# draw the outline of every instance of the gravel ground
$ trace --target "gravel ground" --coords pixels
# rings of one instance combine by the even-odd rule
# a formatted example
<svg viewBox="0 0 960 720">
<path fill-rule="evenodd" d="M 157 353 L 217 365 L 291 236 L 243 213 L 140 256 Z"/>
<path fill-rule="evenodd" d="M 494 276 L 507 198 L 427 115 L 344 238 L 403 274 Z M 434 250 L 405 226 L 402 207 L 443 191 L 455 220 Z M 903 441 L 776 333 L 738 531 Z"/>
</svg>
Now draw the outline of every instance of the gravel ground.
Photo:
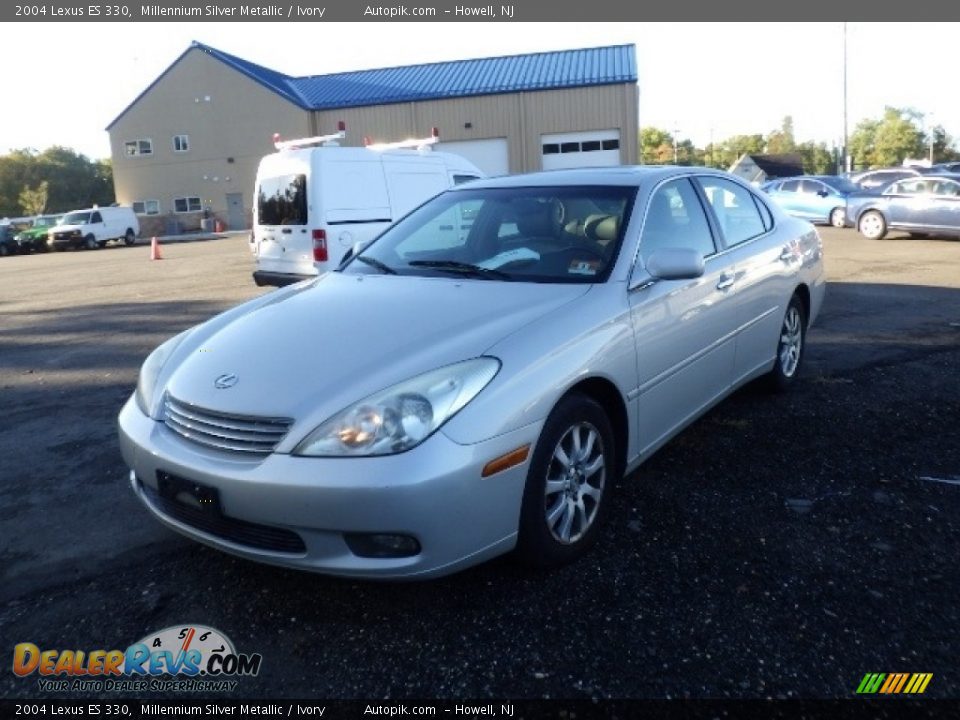
<svg viewBox="0 0 960 720">
<path fill-rule="evenodd" d="M 251 263 L 242 237 L 166 246 L 164 262 L 150 263 L 144 246 L 0 260 L 0 393 L 5 421 L 0 429 L 0 509 L 4 541 L 0 550 L 0 651 L 27 640 L 45 648 L 123 648 L 152 631 L 186 622 L 218 627 L 244 652 L 263 653 L 261 674 L 241 681 L 235 697 L 406 698 L 849 697 L 866 672 L 933 672 L 928 697 L 960 697 L 960 569 L 960 485 L 945 481 L 960 478 L 960 242 L 895 239 L 870 244 L 850 230 L 823 229 L 831 281 L 824 313 L 812 333 L 804 379 L 786 396 L 769 396 L 747 387 L 697 422 L 620 485 L 604 540 L 586 560 L 552 573 L 531 573 L 502 558 L 448 578 L 413 585 L 352 582 L 257 565 L 186 541 L 160 527 L 133 501 L 115 439 L 114 417 L 133 387 L 139 362 L 165 337 L 259 292 L 249 279 Z M 0 697 L 38 697 L 38 686 L 8 672 L 0 675 Z"/>
</svg>

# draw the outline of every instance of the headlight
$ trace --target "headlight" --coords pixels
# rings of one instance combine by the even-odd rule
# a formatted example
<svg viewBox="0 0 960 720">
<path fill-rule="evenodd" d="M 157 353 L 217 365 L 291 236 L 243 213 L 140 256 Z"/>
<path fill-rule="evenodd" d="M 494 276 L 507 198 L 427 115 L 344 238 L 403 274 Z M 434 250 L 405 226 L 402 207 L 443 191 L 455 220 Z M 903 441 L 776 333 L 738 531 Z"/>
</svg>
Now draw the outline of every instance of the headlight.
<svg viewBox="0 0 960 720">
<path fill-rule="evenodd" d="M 190 329 L 168 340 L 155 349 L 144 362 L 140 371 L 135 395 L 138 406 L 145 415 L 150 416 L 152 407 L 154 403 L 154 395 L 157 379 L 163 367 L 170 356 L 180 343 L 186 338 L 190 331 Z"/>
<path fill-rule="evenodd" d="M 379 392 L 341 411 L 323 423 L 295 448 L 293 455 L 326 457 L 391 455 L 404 452 L 419 445 L 476 396 L 493 378 L 499 370 L 500 362 L 492 357 L 481 357 L 434 370 Z"/>
</svg>

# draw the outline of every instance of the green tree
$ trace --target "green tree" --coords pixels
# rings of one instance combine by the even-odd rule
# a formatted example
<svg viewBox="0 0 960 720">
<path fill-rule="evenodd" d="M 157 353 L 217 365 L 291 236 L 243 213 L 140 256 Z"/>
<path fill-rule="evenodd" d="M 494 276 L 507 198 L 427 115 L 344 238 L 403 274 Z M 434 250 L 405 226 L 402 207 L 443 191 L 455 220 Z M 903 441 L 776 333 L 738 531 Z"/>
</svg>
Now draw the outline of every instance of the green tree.
<svg viewBox="0 0 960 720">
<path fill-rule="evenodd" d="M 640 164 L 660 164 L 673 163 L 673 146 L 674 140 L 672 134 L 665 130 L 653 127 L 645 127 L 640 130 Z"/>
<path fill-rule="evenodd" d="M 24 190 L 38 188 L 42 183 L 47 182 L 47 208 L 55 213 L 95 205 L 108 205 L 114 202 L 114 191 L 111 167 L 109 161 L 93 161 L 69 148 L 54 146 L 41 153 L 33 149 L 15 150 L 4 156 L 0 156 L 0 216 L 16 216 L 29 214 L 21 201 L 21 195 Z M 28 202 L 33 197 L 27 194 Z"/>
<path fill-rule="evenodd" d="M 802 157 L 804 170 L 805 173 L 818 175 L 823 174 L 831 174 L 835 171 L 836 163 L 834 156 L 827 147 L 825 143 L 816 143 L 812 141 L 808 141 L 795 146 L 794 151 Z"/>
<path fill-rule="evenodd" d="M 862 120 L 856 127 L 849 141 L 851 153 L 855 167 L 879 167 L 900 165 L 906 157 L 924 157 L 924 136 L 917 126 L 918 120 L 922 117 L 916 110 L 887 107 L 881 120 Z"/>
<path fill-rule="evenodd" d="M 49 185 L 48 181 L 44 180 L 35 188 L 25 187 L 21 192 L 19 196 L 19 206 L 26 215 L 38 215 L 43 214 L 46 210 L 48 198 L 48 191 Z"/>
<path fill-rule="evenodd" d="M 770 154 L 785 154 L 794 153 L 797 149 L 797 145 L 794 134 L 793 121 L 790 115 L 784 117 L 780 129 L 772 132 L 766 137 L 766 152 Z"/>
</svg>

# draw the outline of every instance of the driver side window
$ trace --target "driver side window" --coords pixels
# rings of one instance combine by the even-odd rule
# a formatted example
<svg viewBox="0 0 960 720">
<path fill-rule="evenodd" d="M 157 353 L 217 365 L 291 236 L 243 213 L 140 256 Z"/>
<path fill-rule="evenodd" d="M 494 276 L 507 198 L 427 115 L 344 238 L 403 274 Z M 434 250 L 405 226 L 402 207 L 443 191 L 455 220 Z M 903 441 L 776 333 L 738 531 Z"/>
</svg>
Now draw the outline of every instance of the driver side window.
<svg viewBox="0 0 960 720">
<path fill-rule="evenodd" d="M 644 222 L 640 243 L 640 253 L 645 265 L 648 258 L 653 251 L 663 248 L 690 248 L 698 251 L 705 257 L 715 253 L 715 247 L 711 232 L 702 206 L 695 190 L 687 178 L 680 178 L 669 182 L 658 188 L 651 197 Z"/>
</svg>

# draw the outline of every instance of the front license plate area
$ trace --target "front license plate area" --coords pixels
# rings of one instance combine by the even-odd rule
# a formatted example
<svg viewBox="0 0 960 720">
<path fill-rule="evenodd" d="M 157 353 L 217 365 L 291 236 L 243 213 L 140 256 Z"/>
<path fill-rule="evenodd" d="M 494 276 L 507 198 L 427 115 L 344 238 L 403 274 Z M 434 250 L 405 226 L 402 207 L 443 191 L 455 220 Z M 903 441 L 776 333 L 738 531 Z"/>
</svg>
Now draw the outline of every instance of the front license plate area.
<svg viewBox="0 0 960 720">
<path fill-rule="evenodd" d="M 202 484 L 158 470 L 157 474 L 159 495 L 163 498 L 183 506 L 203 513 L 207 515 L 218 517 L 222 516 L 218 490 Z"/>
</svg>

